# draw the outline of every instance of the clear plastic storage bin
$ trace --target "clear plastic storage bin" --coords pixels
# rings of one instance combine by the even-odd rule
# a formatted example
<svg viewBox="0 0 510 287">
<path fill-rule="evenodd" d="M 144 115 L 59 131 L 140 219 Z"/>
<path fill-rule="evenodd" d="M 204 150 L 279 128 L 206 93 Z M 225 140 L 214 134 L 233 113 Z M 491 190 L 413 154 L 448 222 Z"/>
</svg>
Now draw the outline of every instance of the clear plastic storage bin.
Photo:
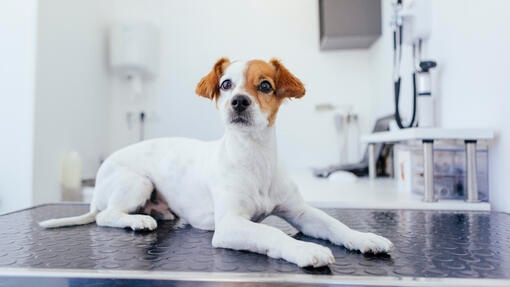
<svg viewBox="0 0 510 287">
<path fill-rule="evenodd" d="M 464 144 L 442 144 L 434 143 L 434 189 L 436 198 L 443 199 L 466 199 L 466 157 Z M 399 184 L 399 189 L 409 192 L 420 194 L 424 194 L 424 182 L 423 151 L 420 144 L 397 144 L 394 148 L 395 177 Z M 489 182 L 488 175 L 489 169 L 488 148 L 485 146 L 478 146 L 476 154 L 477 168 L 478 196 L 479 200 L 487 202 L 489 199 Z"/>
</svg>

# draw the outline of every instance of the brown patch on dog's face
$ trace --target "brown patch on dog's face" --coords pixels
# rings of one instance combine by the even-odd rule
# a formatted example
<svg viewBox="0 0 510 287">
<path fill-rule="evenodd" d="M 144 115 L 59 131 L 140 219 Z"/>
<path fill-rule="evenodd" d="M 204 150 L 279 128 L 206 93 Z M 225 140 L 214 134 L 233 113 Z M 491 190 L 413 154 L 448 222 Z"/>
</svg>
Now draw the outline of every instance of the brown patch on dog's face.
<svg viewBox="0 0 510 287">
<path fill-rule="evenodd" d="M 230 60 L 227 58 L 220 58 L 215 64 L 210 72 L 200 80 L 201 81 L 197 84 L 195 92 L 200 96 L 211 99 L 217 99 L 220 93 L 219 80 L 223 74 L 225 70 L 230 64 Z"/>
<path fill-rule="evenodd" d="M 253 60 L 248 62 L 245 76 L 246 80 L 244 88 L 249 94 L 255 97 L 262 111 L 268 114 L 269 127 L 273 125 L 279 108 L 284 99 L 289 98 L 301 98 L 306 92 L 304 87 L 300 80 L 293 75 L 276 59 L 272 59 L 269 63 L 259 60 Z"/>
</svg>

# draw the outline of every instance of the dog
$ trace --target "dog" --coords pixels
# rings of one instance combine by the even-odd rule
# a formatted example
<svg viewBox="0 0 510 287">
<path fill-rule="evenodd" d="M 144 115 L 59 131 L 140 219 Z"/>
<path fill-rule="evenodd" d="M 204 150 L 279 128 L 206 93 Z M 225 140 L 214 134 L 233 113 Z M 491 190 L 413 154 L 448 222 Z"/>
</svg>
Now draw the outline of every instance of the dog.
<svg viewBox="0 0 510 287">
<path fill-rule="evenodd" d="M 214 101 L 225 125 L 225 133 L 219 141 L 206 142 L 183 138 L 165 138 L 148 140 L 124 148 L 114 153 L 104 161 L 97 173 L 96 184 L 89 213 L 79 216 L 43 221 L 39 225 L 46 228 L 85 224 L 95 222 L 100 226 L 154 230 L 157 226 L 156 219 L 171 220 L 178 218 L 196 228 L 214 231 L 212 242 L 213 247 L 252 251 L 294 263 L 301 267 L 309 266 L 318 267 L 333 263 L 335 259 L 330 249 L 318 244 L 296 240 L 278 229 L 258 222 L 270 215 L 279 216 L 306 235 L 326 240 L 351 250 L 377 253 L 390 251 L 394 246 L 388 239 L 374 234 L 355 231 L 320 210 L 307 205 L 277 157 L 275 125 L 276 116 L 280 106 L 287 99 L 300 98 L 305 95 L 305 86 L 279 60 L 273 59 L 268 62 L 257 60 L 232 62 L 226 58 L 220 58 L 210 72 L 198 82 L 195 93 Z"/>
</svg>

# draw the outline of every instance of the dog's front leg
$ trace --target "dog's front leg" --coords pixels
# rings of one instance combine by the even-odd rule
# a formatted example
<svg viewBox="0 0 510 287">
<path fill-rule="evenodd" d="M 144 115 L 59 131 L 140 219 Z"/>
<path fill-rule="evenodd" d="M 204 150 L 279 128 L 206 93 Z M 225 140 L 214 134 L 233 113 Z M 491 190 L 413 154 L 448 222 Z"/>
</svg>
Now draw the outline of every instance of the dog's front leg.
<svg viewBox="0 0 510 287">
<path fill-rule="evenodd" d="M 351 229 L 344 224 L 319 209 L 309 206 L 301 200 L 295 201 L 291 204 L 287 204 L 281 205 L 278 209 L 277 215 L 283 218 L 305 234 L 313 237 L 328 240 L 333 243 L 338 245 L 342 245 L 349 249 L 362 251 L 362 253 L 369 252 L 377 253 L 390 251 L 393 247 L 391 241 L 381 236 L 371 233 L 362 232 Z"/>
<path fill-rule="evenodd" d="M 301 267 L 308 266 L 312 266 L 317 267 L 326 265 L 334 262 L 334 258 L 330 249 L 317 244 L 297 240 L 287 235 L 279 229 L 266 225 L 253 222 L 243 216 L 232 214 L 226 214 L 219 220 L 216 223 L 214 235 L 212 241 L 213 247 L 219 247 L 240 250 L 247 250 L 258 253 L 265 254 L 270 257 L 275 258 L 280 258 L 296 264 Z"/>
</svg>

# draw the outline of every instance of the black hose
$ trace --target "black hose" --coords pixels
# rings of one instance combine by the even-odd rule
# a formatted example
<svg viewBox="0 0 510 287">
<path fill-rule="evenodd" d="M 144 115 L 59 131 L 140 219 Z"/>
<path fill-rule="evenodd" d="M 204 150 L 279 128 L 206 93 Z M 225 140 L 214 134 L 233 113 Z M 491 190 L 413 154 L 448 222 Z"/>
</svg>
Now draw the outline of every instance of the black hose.
<svg viewBox="0 0 510 287">
<path fill-rule="evenodd" d="M 403 25 L 399 25 L 399 42 L 400 48 L 401 48 L 403 41 Z"/>
<path fill-rule="evenodd" d="M 417 96 L 416 89 L 416 73 L 413 73 L 413 108 L 412 117 L 410 122 L 408 125 L 404 125 L 402 121 L 399 110 L 399 102 L 401 83 L 401 78 L 399 77 L 397 81 L 394 83 L 395 103 L 395 119 L 397 124 L 399 128 L 403 129 L 404 128 L 408 128 L 413 127 L 416 119 Z"/>
<path fill-rule="evenodd" d="M 400 116 L 399 107 L 399 102 L 401 87 L 401 77 L 399 77 L 397 81 L 394 82 L 395 108 L 395 119 L 398 126 L 401 129 L 413 127 L 415 122 L 416 116 L 417 97 L 416 88 L 416 73 L 413 73 L 413 111 L 411 120 L 408 125 L 404 125 Z M 403 31 L 403 26 L 399 24 L 398 28 L 399 38 L 399 47 L 400 51 L 399 58 L 401 57 L 402 53 Z M 397 33 L 395 29 L 394 34 L 394 54 L 396 52 Z M 398 58 L 397 61 L 402 62 Z"/>
<path fill-rule="evenodd" d="M 397 33 L 395 29 L 393 32 L 393 49 L 395 54 L 396 52 L 397 47 L 396 38 L 396 33 Z"/>
</svg>

